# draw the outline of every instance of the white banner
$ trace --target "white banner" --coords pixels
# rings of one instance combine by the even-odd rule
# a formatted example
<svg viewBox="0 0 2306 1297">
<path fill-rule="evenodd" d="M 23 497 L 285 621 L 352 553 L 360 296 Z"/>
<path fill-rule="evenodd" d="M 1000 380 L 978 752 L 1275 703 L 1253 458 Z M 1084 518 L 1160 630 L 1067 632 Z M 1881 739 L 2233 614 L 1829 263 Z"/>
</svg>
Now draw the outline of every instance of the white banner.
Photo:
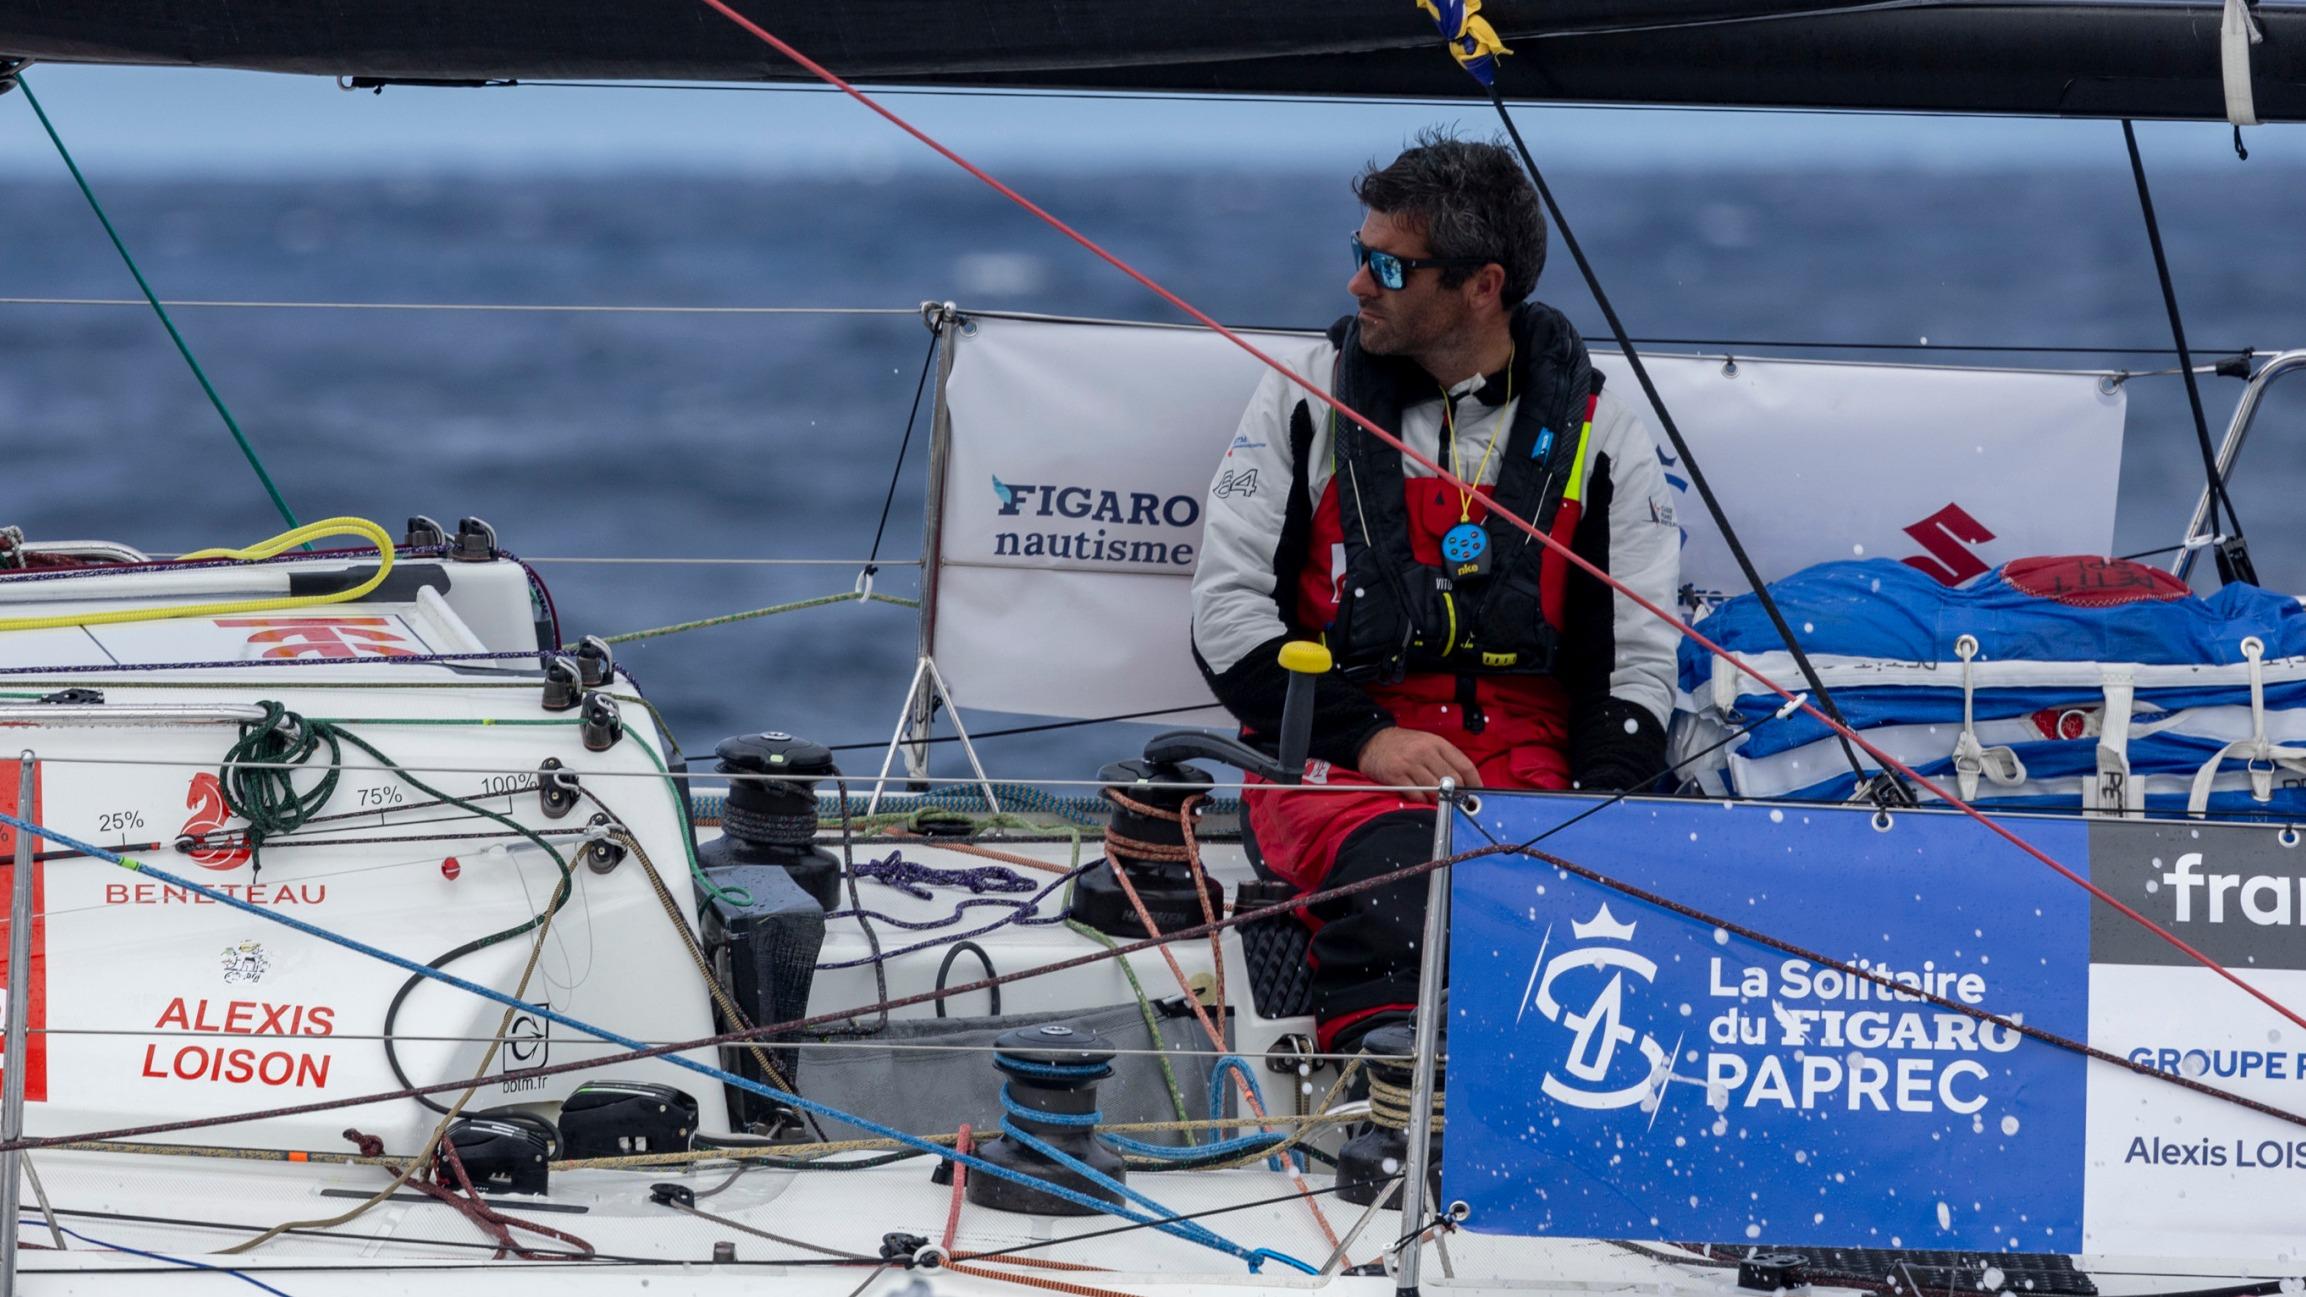
<svg viewBox="0 0 2306 1297">
<path fill-rule="evenodd" d="M 936 554 L 930 649 L 963 706 L 1082 718 L 1209 703 L 1189 650 L 1189 583 L 1200 540 L 1202 498 L 1263 367 L 1231 343 L 1201 330 L 978 316 L 958 337 L 944 401 L 950 424 Z M 2122 391 L 2101 392 L 2097 375 L 1652 355 L 1646 365 L 1765 580 L 1820 562 L 1860 556 L 1898 557 L 1951 584 L 2027 554 L 2108 552 L 2112 539 L 2125 403 Z M 1742 592 L 1745 586 L 1679 462 L 1660 451 L 1667 478 L 1683 494 L 1684 580 L 1701 591 Z M 1596 353 L 1610 389 L 1658 423 L 1620 356 Z"/>
</svg>

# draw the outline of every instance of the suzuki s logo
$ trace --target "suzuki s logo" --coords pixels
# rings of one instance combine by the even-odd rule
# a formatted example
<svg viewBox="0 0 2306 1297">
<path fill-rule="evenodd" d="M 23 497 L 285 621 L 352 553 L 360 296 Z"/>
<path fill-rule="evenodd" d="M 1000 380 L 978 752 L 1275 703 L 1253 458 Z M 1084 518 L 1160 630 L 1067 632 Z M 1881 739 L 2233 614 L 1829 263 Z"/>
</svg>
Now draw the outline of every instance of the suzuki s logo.
<svg viewBox="0 0 2306 1297">
<path fill-rule="evenodd" d="M 1996 534 L 1956 503 L 1950 504 L 1904 529 L 1928 554 L 1909 556 L 1901 561 L 1949 587 L 1956 586 L 1988 570 L 1990 565 L 1968 547 L 1996 540 Z"/>
<path fill-rule="evenodd" d="M 1542 945 L 1532 973 L 1535 1009 L 1570 1033 L 1569 1046 L 1557 1072 L 1549 1067 L 1539 1086 L 1545 1095 L 1574 1107 L 1603 1110 L 1641 1105 L 1659 1090 L 1672 1060 L 1654 1038 L 1624 1023 L 1629 975 L 1645 985 L 1655 980 L 1657 964 L 1630 947 L 1636 926 L 1616 920 L 1604 903 L 1590 921 L 1572 923 L 1571 932 L 1580 944 L 1547 960 Z M 1564 998 L 1583 1007 L 1565 1007 Z"/>
</svg>

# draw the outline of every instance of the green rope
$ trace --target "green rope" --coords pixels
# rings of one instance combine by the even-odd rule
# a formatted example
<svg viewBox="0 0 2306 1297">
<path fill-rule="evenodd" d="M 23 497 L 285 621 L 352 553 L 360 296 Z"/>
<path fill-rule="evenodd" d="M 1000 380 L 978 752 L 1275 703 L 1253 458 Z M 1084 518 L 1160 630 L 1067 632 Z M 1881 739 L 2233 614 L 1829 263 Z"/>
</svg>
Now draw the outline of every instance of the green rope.
<svg viewBox="0 0 2306 1297">
<path fill-rule="evenodd" d="M 709 899 L 723 902 L 734 908 L 749 908 L 755 900 L 747 889 L 740 888 L 720 888 L 706 875 L 696 851 L 693 830 L 679 835 L 690 873 L 695 886 Z M 688 797 L 678 781 L 666 778 L 659 781 L 673 802 L 676 815 L 686 815 L 689 809 Z M 642 741 L 638 745 L 661 775 L 669 775 L 669 770 L 657 753 Z"/>
<path fill-rule="evenodd" d="M 1148 996 L 1126 957 L 1118 955 L 1114 958 L 1130 986 L 1157 1053 L 1157 1059 L 1177 1120 L 1190 1121 L 1182 1091 L 1167 1051 L 1168 1046 Z M 1078 934 L 1092 938 L 1110 951 L 1117 945 L 1107 934 L 1080 921 L 1068 918 L 1064 926 Z M 1188 1147 L 1196 1142 L 1188 1130 L 1183 1136 Z M 1069 885 L 1067 893 L 1067 908 L 1071 906 L 1072 890 Z"/>
<path fill-rule="evenodd" d="M 141 271 L 22 74 L 17 75 L 16 83 L 147 300 L 262 484 L 273 505 L 291 529 L 300 525 L 238 424 Z"/>
<path fill-rule="evenodd" d="M 872 593 L 844 592 L 751 610 L 604 637 L 604 642 L 615 645 L 687 631 L 725 625 L 768 616 L 838 603 L 871 601 L 911 608 L 919 607 L 919 600 Z"/>
<path fill-rule="evenodd" d="M 266 710 L 263 721 L 241 725 L 239 738 L 228 750 L 219 773 L 222 794 L 231 813 L 247 821 L 246 839 L 251 859 L 252 877 L 261 872 L 261 847 L 268 837 L 293 833 L 326 805 L 336 791 L 341 775 L 342 749 L 335 725 L 292 717 L 283 704 L 265 699 L 258 704 Z M 309 790 L 299 793 L 293 785 L 294 767 L 307 761 L 324 742 L 331 753 L 327 770 Z"/>
</svg>

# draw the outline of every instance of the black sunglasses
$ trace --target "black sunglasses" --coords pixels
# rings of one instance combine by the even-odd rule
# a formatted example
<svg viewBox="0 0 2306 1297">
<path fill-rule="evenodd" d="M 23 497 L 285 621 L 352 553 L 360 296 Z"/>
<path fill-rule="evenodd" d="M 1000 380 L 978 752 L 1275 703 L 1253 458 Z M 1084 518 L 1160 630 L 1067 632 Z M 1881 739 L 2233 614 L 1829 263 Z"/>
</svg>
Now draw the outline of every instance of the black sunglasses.
<svg viewBox="0 0 2306 1297">
<path fill-rule="evenodd" d="M 1350 243 L 1356 269 L 1367 265 L 1375 281 L 1385 289 L 1399 291 L 1405 287 L 1407 271 L 1425 268 L 1471 268 L 1490 264 L 1490 258 L 1409 258 L 1367 247 L 1355 232 L 1351 237 Z"/>
</svg>

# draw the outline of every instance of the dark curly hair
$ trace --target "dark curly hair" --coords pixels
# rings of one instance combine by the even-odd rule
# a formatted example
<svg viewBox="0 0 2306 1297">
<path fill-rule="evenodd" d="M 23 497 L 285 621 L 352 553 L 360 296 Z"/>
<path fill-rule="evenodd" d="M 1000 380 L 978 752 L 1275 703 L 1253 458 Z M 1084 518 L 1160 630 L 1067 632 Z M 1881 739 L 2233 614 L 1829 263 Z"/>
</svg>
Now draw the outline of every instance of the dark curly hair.
<svg viewBox="0 0 2306 1297">
<path fill-rule="evenodd" d="M 1509 308 L 1528 296 L 1541 273 L 1547 249 L 1547 228 L 1538 197 L 1512 152 L 1498 143 L 1461 140 L 1445 128 L 1421 130 L 1414 145 L 1382 168 L 1373 163 L 1352 183 L 1353 192 L 1368 209 L 1413 222 L 1423 230 L 1433 256 L 1440 258 L 1476 258 L 1501 265 L 1505 273 L 1500 302 Z M 1470 277 L 1473 269 L 1447 268 L 1441 272 L 1443 285 L 1456 286 Z"/>
</svg>

